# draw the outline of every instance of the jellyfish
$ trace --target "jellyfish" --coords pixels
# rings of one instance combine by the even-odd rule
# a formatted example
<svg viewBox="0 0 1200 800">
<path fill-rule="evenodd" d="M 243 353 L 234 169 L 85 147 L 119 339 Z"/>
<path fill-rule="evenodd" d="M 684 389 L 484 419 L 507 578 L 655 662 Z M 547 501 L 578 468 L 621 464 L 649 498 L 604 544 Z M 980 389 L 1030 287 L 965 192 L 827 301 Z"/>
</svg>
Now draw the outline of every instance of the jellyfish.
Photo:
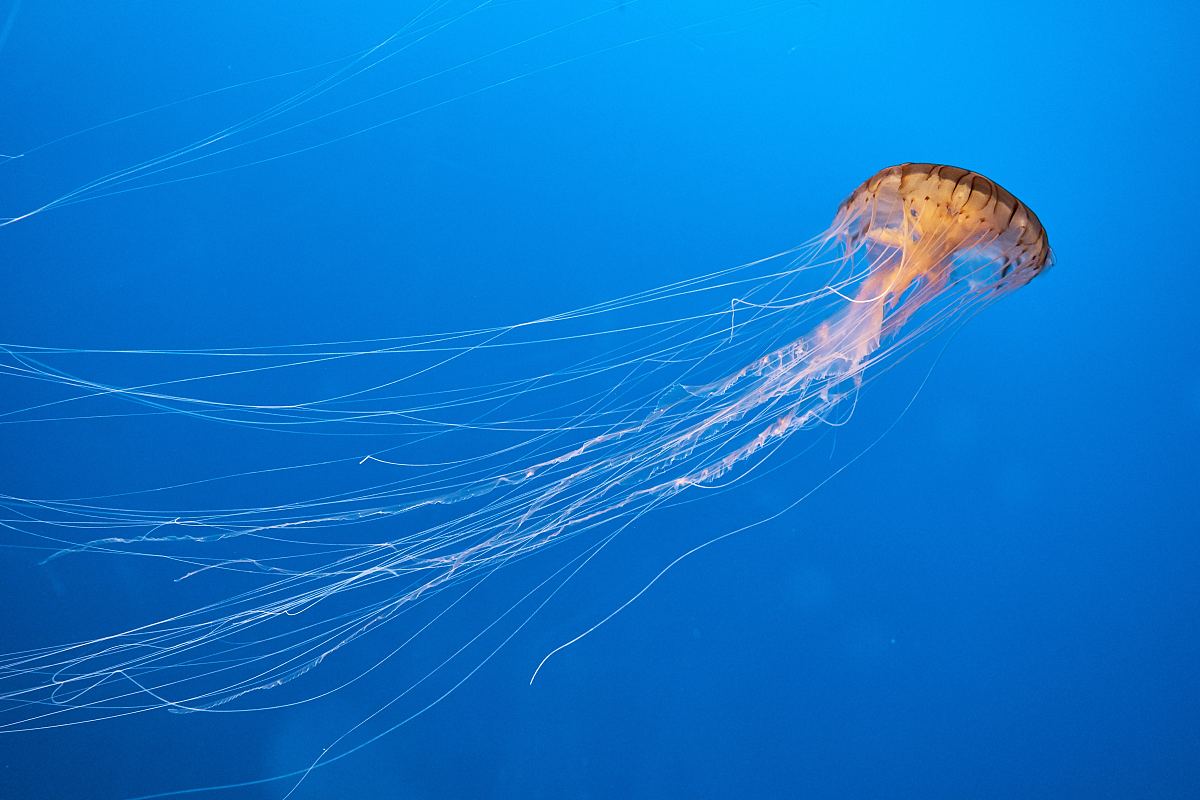
<svg viewBox="0 0 1200 800">
<path fill-rule="evenodd" d="M 167 559 L 195 579 L 217 570 L 253 576 L 248 587 L 199 606 L 92 639 L 33 648 L 0 656 L 0 731 L 13 732 L 87 723 L 163 709 L 179 712 L 246 711 L 320 699 L 418 647 L 431 627 L 464 610 L 504 568 L 548 555 L 539 578 L 503 606 L 486 605 L 460 642 L 407 682 L 372 717 L 403 700 L 457 663 L 455 677 L 386 730 L 426 711 L 478 669 L 617 536 L 637 529 L 639 519 L 696 491 L 726 489 L 759 469 L 793 434 L 846 423 L 865 384 L 898 358 L 1042 273 L 1053 263 L 1047 235 L 1038 217 L 1009 191 L 975 171 L 929 163 L 906 163 L 880 170 L 857 187 L 840 205 L 828 230 L 801 245 L 756 261 L 576 310 L 508 326 L 384 340 L 213 351 L 83 351 L 6 345 L 6 372 L 54 386 L 62 395 L 4 412 L 9 421 L 85 417 L 116 405 L 254 429 L 317 430 L 341 435 L 394 430 L 403 442 L 357 459 L 394 473 L 369 485 L 331 488 L 328 493 L 251 507 L 171 508 L 148 503 L 174 487 L 70 499 L 2 497 L 7 526 L 38 538 L 53 559 L 84 554 L 131 554 Z M 228 382 L 356 360 L 418 358 L 416 365 L 355 389 L 304 401 L 268 402 L 239 398 Z M 485 357 L 498 348 L 543 348 L 597 337 L 606 344 L 567 366 L 467 387 L 425 387 L 420 382 L 454 360 Z M 64 366 L 100 356 L 185 362 L 221 358 L 222 369 L 118 385 Z M 469 436 L 477 450 L 440 461 L 405 457 L 410 451 L 437 452 L 451 436 Z M 734 298 L 707 313 L 672 316 L 675 302 L 696 296 Z M 349 665 L 323 684 L 309 683 L 322 665 L 341 658 Z M 629 313 L 660 309 L 665 318 L 630 322 Z M 346 654 L 369 636 L 378 644 L 354 659 Z M 221 477 L 253 484 L 258 472 Z"/>
</svg>

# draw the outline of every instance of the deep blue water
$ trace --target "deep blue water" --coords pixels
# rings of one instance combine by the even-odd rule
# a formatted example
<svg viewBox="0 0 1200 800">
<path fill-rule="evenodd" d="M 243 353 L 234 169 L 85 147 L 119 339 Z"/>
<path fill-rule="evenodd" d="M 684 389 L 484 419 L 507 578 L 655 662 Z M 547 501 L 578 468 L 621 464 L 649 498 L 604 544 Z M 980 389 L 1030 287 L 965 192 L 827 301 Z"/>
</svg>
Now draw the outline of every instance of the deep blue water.
<svg viewBox="0 0 1200 800">
<path fill-rule="evenodd" d="M 0 342 L 78 348 L 210 348 L 387 337 L 515 322 L 593 303 L 778 252 L 824 230 L 841 198 L 879 167 L 910 160 L 963 165 L 1002 182 L 1041 216 L 1058 259 L 1051 271 L 867 386 L 849 426 L 787 441 L 778 470 L 709 501 L 658 510 L 621 536 L 487 664 L 432 709 L 360 751 L 310 775 L 293 797 L 428 797 L 1183 798 L 1200 796 L 1200 531 L 1196 525 L 1200 397 L 1191 281 L 1198 104 L 1195 7 L 1181 2 L 1126 5 L 674 2 L 531 2 L 432 8 L 427 38 L 241 139 L 282 131 L 184 168 L 98 191 L 0 229 L 4 267 Z M 0 6 L 0 152 L 17 157 L 0 163 L 0 217 L 18 217 L 104 176 L 198 141 L 318 82 L 428 9 L 412 3 L 7 3 Z M 280 712 L 176 715 L 160 711 L 92 725 L 0 736 L 0 798 L 119 798 L 272 776 L 307 765 L 328 744 L 411 682 L 418 667 L 398 662 L 330 698 Z M 31 499 L 94 495 L 377 448 L 344 438 L 271 435 L 174 416 L 0 426 L 0 493 Z M 52 560 L 9 509 L 0 538 L 2 652 L 103 635 L 246 587 L 230 577 L 175 580 L 183 569 L 131 556 L 76 555 Z M 687 547 L 785 507 L 887 431 L 881 441 L 787 515 L 689 558 L 615 619 L 553 659 L 531 688 L 528 678 L 545 653 L 605 616 Z M 319 482 L 287 476 L 197 489 L 186 500 L 204 507 L 266 504 L 255 492 L 322 493 Z M 499 364 L 446 369 L 447 386 L 521 368 L 520 356 L 498 353 Z M 3 374 L 5 409 L 44 401 L 47 387 Z M 121 384 L 127 362 L 99 357 L 70 365 Z M 452 619 L 413 661 L 450 646 L 471 622 Z M 249 787 L 229 796 L 282 798 L 291 781 Z M 333 367 L 282 380 L 339 382 L 356 378 Z M 502 579 L 519 588 L 538 565 L 518 564 Z M 386 647 L 386 634 L 355 643 L 368 654 Z M 391 710 L 390 725 L 428 698 Z M 320 666 L 334 677 L 353 657 Z M 281 690 L 303 696 L 305 676 Z"/>
</svg>

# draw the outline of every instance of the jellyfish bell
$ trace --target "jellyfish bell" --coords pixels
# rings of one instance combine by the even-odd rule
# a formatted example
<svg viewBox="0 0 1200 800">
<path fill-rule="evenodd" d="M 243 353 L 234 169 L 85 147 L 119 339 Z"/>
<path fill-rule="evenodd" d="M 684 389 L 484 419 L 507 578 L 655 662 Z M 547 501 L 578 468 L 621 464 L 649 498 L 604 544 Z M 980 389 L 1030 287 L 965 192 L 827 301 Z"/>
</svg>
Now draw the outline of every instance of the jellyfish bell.
<svg viewBox="0 0 1200 800">
<path fill-rule="evenodd" d="M 1027 283 L 1053 263 L 1046 233 L 1036 214 L 1010 192 L 983 175 L 958 167 L 926 163 L 906 163 L 885 168 L 864 181 L 840 206 L 831 231 L 852 249 L 860 243 L 903 251 L 905 263 L 880 276 L 875 285 L 887 284 L 892 295 L 899 295 L 917 277 L 940 284 L 949 278 L 944 268 L 949 257 L 969 252 L 977 253 L 993 270 L 973 277 L 975 283 L 1004 293 Z"/>
</svg>

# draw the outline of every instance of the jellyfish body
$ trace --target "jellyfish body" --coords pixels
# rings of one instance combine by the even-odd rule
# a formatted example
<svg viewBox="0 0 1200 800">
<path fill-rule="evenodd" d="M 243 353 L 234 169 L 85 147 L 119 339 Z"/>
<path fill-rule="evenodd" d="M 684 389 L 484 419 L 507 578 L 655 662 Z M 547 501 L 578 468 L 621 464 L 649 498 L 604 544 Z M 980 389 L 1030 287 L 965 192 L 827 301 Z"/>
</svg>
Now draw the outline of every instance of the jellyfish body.
<svg viewBox="0 0 1200 800">
<path fill-rule="evenodd" d="M 900 262 L 879 270 L 863 285 L 860 300 L 885 292 L 892 297 L 900 297 L 915 280 L 923 280 L 927 287 L 913 302 L 918 306 L 944 288 L 952 273 L 946 268 L 964 254 L 973 254 L 992 268 L 972 275 L 971 281 L 1002 293 L 1025 284 L 1048 266 L 1051 259 L 1047 236 L 1037 216 L 1006 190 L 984 176 L 959 168 L 942 165 L 909 163 L 884 169 L 863 183 L 840 207 L 835 229 L 852 243 L 858 238 L 899 251 Z"/>
<path fill-rule="evenodd" d="M 1035 214 L 995 182 L 965 169 L 931 164 L 905 164 L 881 170 L 843 201 L 831 226 L 776 281 L 828 264 L 837 272 L 817 292 L 790 296 L 775 288 L 755 305 L 770 322 L 771 348 L 705 381 L 665 387 L 616 421 L 593 410 L 576 417 L 579 436 L 570 444 L 493 472 L 464 468 L 449 482 L 436 469 L 384 497 L 377 490 L 321 507 L 323 513 L 297 517 L 294 505 L 202 516 L 189 511 L 106 509 L 98 505 L 29 501 L 20 509 L 24 518 L 48 520 L 52 513 L 102 524 L 142 526 L 147 533 L 99 540 L 79 547 L 82 551 L 189 547 L 185 562 L 198 570 L 270 564 L 264 584 L 176 616 L 97 639 L 15 653 L 0 658 L 0 732 L 95 721 L 160 708 L 185 711 L 237 708 L 247 697 L 294 681 L 346 646 L 445 591 L 459 598 L 504 565 L 590 532 L 592 542 L 552 572 L 549 594 L 619 530 L 693 486 L 716 486 L 796 432 L 826 424 L 859 391 L 872 368 L 984 304 L 1029 282 L 1052 263 L 1046 233 Z M 252 553 L 208 559 L 194 553 L 217 541 L 270 546 L 297 529 L 330 533 L 320 548 L 306 538 L 304 556 L 275 562 Z M 388 541 L 354 544 L 335 537 L 345 526 L 382 518 L 396 521 L 402 529 Z M 403 531 L 407 513 L 434 505 L 464 509 L 435 525 Z M 829 308 L 805 330 L 782 337 L 783 321 L 816 307 Z M 112 396 L 115 390 L 45 371 L 43 377 L 83 391 Z M 697 375 L 726 344 L 712 345 L 686 372 Z M 159 409 L 184 400 L 156 391 L 151 397 Z M 399 651 L 425 629 L 415 625 L 416 633 L 397 638 Z M 394 650 L 366 667 L 374 671 Z"/>
<path fill-rule="evenodd" d="M 869 250 L 879 250 L 879 265 L 861 285 L 855 303 L 869 319 L 862 322 L 865 340 L 858 342 L 853 358 L 860 360 L 876 348 L 878 340 L 870 334 L 882 335 L 901 328 L 914 313 L 946 289 L 955 276 L 955 267 L 966 260 L 971 270 L 964 276 L 977 289 L 1001 294 L 1025 284 L 1051 263 L 1047 236 L 1038 218 L 1009 192 L 982 175 L 961 168 L 935 164 L 909 163 L 883 169 L 859 186 L 841 205 L 833 230 L 844 238 L 852 250 L 860 241 Z M 883 317 L 891 310 L 895 312 L 884 330 Z"/>
<path fill-rule="evenodd" d="M 722 392 L 749 375 L 764 377 L 762 384 L 720 412 L 732 416 L 782 395 L 796 394 L 805 401 L 781 417 L 752 442 L 728 454 L 712 470 L 700 472 L 703 479 L 725 471 L 772 439 L 825 414 L 847 395 L 836 388 L 847 383 L 860 387 L 865 369 L 885 339 L 900 332 L 915 314 L 956 289 L 957 299 L 972 303 L 992 299 L 1027 283 L 1053 262 L 1046 234 L 1037 216 L 1005 189 L 982 175 L 957 167 L 920 163 L 907 163 L 883 169 L 862 183 L 841 205 L 825 239 L 839 241 L 845 261 L 862 263 L 865 275 L 853 296 L 845 296 L 846 305 L 803 337 L 720 382 Z M 691 435 L 696 436 L 717 422 L 716 417 L 701 421 Z"/>
</svg>

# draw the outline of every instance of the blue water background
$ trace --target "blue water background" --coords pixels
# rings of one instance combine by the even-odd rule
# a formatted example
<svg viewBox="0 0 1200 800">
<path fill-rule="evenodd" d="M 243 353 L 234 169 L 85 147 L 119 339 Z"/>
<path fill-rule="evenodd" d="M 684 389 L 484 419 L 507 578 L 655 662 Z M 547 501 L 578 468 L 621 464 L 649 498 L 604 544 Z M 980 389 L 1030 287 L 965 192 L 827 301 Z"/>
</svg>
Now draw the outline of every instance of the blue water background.
<svg viewBox="0 0 1200 800">
<path fill-rule="evenodd" d="M 50 211 L 1 230 L 0 340 L 81 347 L 210 347 L 367 338 L 504 323 L 580 306 L 777 252 L 823 230 L 842 196 L 879 167 L 910 160 L 962 165 L 997 179 L 1039 213 L 1058 257 L 1055 269 L 868 388 L 853 423 L 792 464 L 707 506 L 658 513 L 624 537 L 487 666 L 435 708 L 359 753 L 311 775 L 295 797 L 1183 798 L 1200 796 L 1200 527 L 1196 524 L 1200 403 L 1193 289 L 1200 18 L 1190 3 L 884 3 L 584 2 L 574 8 L 540 1 L 502 4 L 439 33 L 409 55 L 337 89 L 329 102 L 351 102 L 590 12 L 607 12 L 557 35 L 314 124 L 315 133 L 265 142 L 220 166 L 237 166 L 432 106 L 425 112 L 295 156 Z M 35 151 L 38 145 L 107 120 L 239 82 L 319 63 L 379 42 L 421 8 L 407 3 L 25 3 L 16 10 L 0 56 L 0 152 L 28 155 L 0 166 L 0 216 L 19 215 L 100 175 L 154 156 L 267 106 L 322 74 L 320 70 L 157 111 Z M 115 798 L 271 775 L 298 766 L 387 699 L 388 676 L 323 703 L 266 715 L 148 715 L 97 726 L 0 737 L 0 798 Z M 166 455 L 151 432 L 84 424 L 0 431 L 3 492 L 54 498 L 305 458 L 294 437 L 253 437 L 255 453 L 238 452 L 237 433 L 181 421 Z M 107 633 L 176 603 L 174 573 L 129 560 L 81 556 L 41 565 L 42 552 L 0 547 L 3 651 Z M 615 608 L 687 545 L 771 513 L 806 491 L 899 418 L 880 444 L 784 518 L 697 554 L 616 619 L 554 660 L 532 688 L 526 682 L 541 656 Z M 281 797 L 288 785 L 268 784 L 238 796 Z"/>
</svg>

